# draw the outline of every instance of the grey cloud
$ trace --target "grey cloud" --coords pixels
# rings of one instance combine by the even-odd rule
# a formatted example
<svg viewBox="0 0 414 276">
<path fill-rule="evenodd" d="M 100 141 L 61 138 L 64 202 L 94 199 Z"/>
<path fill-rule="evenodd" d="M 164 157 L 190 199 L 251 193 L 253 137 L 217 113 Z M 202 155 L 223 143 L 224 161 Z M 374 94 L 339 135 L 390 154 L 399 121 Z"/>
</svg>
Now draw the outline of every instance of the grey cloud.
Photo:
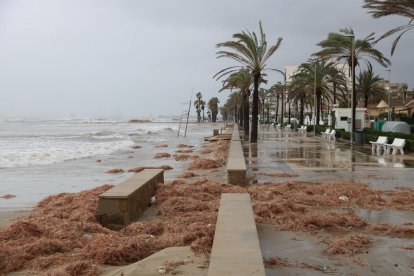
<svg viewBox="0 0 414 276">
<path fill-rule="evenodd" d="M 281 48 L 269 62 L 269 66 L 282 68 L 286 65 L 303 63 L 317 50 L 316 43 L 325 38 L 329 32 L 334 32 L 344 27 L 352 27 L 360 38 L 372 32 L 380 34 L 395 26 L 406 23 L 402 18 L 372 19 L 362 7 L 362 0 L 296 0 L 288 1 L 264 0 L 224 1 L 158 0 L 154 1 L 54 0 L 1 0 L 0 5 L 0 116 L 66 116 L 73 114 L 88 116 L 126 116 L 131 117 L 164 114 L 179 114 L 183 108 L 181 103 L 188 100 L 192 90 L 201 91 L 206 99 L 217 96 L 224 102 L 227 93 L 217 94 L 221 84 L 211 78 L 217 71 L 232 64 L 231 60 L 216 60 L 216 43 L 231 39 L 231 34 L 247 29 L 257 31 L 261 19 L 269 42 L 275 42 L 280 35 L 284 39 Z M 408 82 L 410 88 L 414 86 L 412 71 L 413 59 L 411 47 L 414 40 L 414 33 L 410 32 L 403 37 L 393 58 L 392 81 Z M 378 44 L 379 49 L 389 56 L 392 39 L 387 39 Z M 383 68 L 375 66 L 377 75 L 387 76 Z M 271 82 L 281 80 L 280 76 L 272 73 L 269 77 Z"/>
</svg>

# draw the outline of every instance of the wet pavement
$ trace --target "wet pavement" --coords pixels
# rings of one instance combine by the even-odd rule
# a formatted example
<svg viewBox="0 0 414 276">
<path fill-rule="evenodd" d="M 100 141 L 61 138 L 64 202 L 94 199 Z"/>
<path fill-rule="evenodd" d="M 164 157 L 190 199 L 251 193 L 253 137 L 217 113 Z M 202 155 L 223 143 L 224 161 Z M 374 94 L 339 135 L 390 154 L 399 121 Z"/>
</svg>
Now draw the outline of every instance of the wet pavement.
<svg viewBox="0 0 414 276">
<path fill-rule="evenodd" d="M 373 189 L 393 190 L 398 187 L 407 187 L 414 188 L 414 154 L 398 155 L 372 155 L 370 145 L 360 146 L 350 145 L 349 141 L 342 140 L 329 142 L 318 135 L 307 133 L 290 132 L 262 126 L 259 132 L 258 144 L 242 143 L 248 169 L 247 173 L 250 184 L 280 183 L 297 181 L 311 184 L 318 183 L 339 183 L 349 181 L 366 183 Z M 322 229 L 315 235 L 301 232 L 281 231 L 272 225 L 258 224 L 257 227 L 263 258 L 277 257 L 287 261 L 294 262 L 294 265 L 280 266 L 273 268 L 266 268 L 266 275 L 413 275 L 413 266 L 414 250 L 405 250 L 403 246 L 412 244 L 414 238 L 412 234 L 397 238 L 375 234 L 366 229 L 360 229 L 361 233 L 368 233 L 374 244 L 364 253 L 353 256 L 335 255 L 328 256 L 323 253 L 324 247 L 322 240 L 359 233 L 357 229 L 344 229 L 338 232 L 332 229 Z M 414 215 L 412 211 L 391 209 L 372 210 L 357 207 L 349 208 L 331 207 L 330 210 L 337 212 L 352 212 L 369 223 L 384 222 L 396 225 L 414 225 Z"/>
<path fill-rule="evenodd" d="M 350 145 L 349 141 L 342 140 L 330 141 L 312 133 L 300 133 L 293 131 L 278 130 L 270 126 L 260 126 L 258 144 L 242 143 L 248 169 L 247 173 L 250 183 L 283 182 L 289 181 L 324 182 L 351 181 L 367 183 L 374 189 L 389 189 L 402 186 L 414 188 L 414 154 L 402 155 L 372 155 L 370 145 L 360 146 Z M 271 175 L 275 173 L 286 173 L 288 177 L 276 177 Z"/>
</svg>

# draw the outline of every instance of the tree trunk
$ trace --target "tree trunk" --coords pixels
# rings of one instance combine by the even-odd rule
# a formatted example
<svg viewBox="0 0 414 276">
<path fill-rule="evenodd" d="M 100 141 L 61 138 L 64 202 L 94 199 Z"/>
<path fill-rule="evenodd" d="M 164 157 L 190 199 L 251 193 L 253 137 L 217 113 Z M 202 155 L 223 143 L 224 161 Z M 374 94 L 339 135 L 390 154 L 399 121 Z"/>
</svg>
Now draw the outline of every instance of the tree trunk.
<svg viewBox="0 0 414 276">
<path fill-rule="evenodd" d="M 262 102 L 262 123 L 265 124 L 265 99 L 263 99 Z"/>
<path fill-rule="evenodd" d="M 277 117 L 278 117 L 279 105 L 279 95 L 277 95 L 276 98 L 276 105 L 275 118 L 276 116 L 275 120 L 275 124 L 279 123 L 278 122 Z"/>
<path fill-rule="evenodd" d="M 250 121 L 249 114 L 249 102 L 250 90 L 248 89 L 243 93 L 244 111 L 244 131 L 245 135 L 248 135 L 249 133 L 249 125 Z"/>
<path fill-rule="evenodd" d="M 271 123 L 270 122 L 270 108 L 268 108 L 267 111 L 267 124 Z"/>
<path fill-rule="evenodd" d="M 283 125 L 284 121 L 283 118 L 284 120 L 284 89 L 283 89 L 281 97 L 281 120 L 280 124 Z"/>
<path fill-rule="evenodd" d="M 239 113 L 239 126 L 242 126 L 243 124 L 243 108 L 242 104 L 239 108 L 238 115 Z"/>
<path fill-rule="evenodd" d="M 333 84 L 333 104 L 336 104 L 337 97 L 336 92 L 336 87 L 337 85 L 335 81 Z"/>
<path fill-rule="evenodd" d="M 288 107 L 288 124 L 292 123 L 291 122 L 291 105 L 289 100 Z"/>
<path fill-rule="evenodd" d="M 368 95 L 366 92 L 364 95 L 364 107 L 367 108 L 368 104 Z"/>
<path fill-rule="evenodd" d="M 303 125 L 304 125 L 304 106 L 303 101 L 304 103 L 304 99 L 302 96 L 300 99 L 300 124 Z"/>
<path fill-rule="evenodd" d="M 215 123 L 217 119 L 217 113 L 216 112 L 212 112 L 212 122 Z"/>
<path fill-rule="evenodd" d="M 259 92 L 258 90 L 259 86 L 260 72 L 258 72 L 254 74 L 254 85 L 253 98 L 252 117 L 252 125 L 250 141 L 252 143 L 257 143 L 258 133 L 258 117 L 259 97 Z"/>
<path fill-rule="evenodd" d="M 320 117 L 320 113 L 321 109 L 320 111 L 321 101 L 321 95 L 320 91 L 316 91 L 316 96 L 317 100 L 316 105 L 316 110 L 315 125 L 318 126 L 319 126 Z"/>
</svg>

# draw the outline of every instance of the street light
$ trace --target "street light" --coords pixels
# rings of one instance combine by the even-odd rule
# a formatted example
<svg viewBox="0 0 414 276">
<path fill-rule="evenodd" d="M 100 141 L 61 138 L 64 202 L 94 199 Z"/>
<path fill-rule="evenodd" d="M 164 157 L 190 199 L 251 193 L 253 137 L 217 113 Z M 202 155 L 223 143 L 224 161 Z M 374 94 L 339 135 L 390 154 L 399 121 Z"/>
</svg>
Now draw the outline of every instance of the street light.
<svg viewBox="0 0 414 276">
<path fill-rule="evenodd" d="M 391 109 L 390 100 L 391 86 L 391 82 L 389 81 L 391 81 L 390 77 L 391 73 L 391 69 L 386 69 L 387 72 L 388 70 L 388 80 L 389 84 L 388 95 L 388 121 L 391 121 L 391 112 L 390 107 Z"/>
<path fill-rule="evenodd" d="M 352 146 L 353 142 L 353 135 L 355 132 L 355 126 L 356 108 L 355 79 L 355 74 L 354 57 L 355 53 L 353 52 L 355 51 L 354 46 L 354 41 L 355 37 L 353 34 L 349 34 L 344 36 L 351 38 L 352 45 L 351 46 L 351 58 L 352 86 L 351 105 L 351 128 L 350 143 Z"/>
</svg>

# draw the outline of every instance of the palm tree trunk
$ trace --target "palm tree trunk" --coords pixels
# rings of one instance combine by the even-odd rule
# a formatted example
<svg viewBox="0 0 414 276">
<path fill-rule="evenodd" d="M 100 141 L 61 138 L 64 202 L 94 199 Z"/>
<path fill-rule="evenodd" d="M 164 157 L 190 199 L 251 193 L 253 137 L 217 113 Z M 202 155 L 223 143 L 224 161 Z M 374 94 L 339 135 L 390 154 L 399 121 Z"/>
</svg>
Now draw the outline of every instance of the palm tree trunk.
<svg viewBox="0 0 414 276">
<path fill-rule="evenodd" d="M 248 90 L 243 93 L 244 111 L 244 131 L 245 135 L 248 135 L 249 133 L 249 99 L 250 91 Z"/>
<path fill-rule="evenodd" d="M 258 72 L 254 74 L 254 85 L 253 98 L 252 117 L 252 125 L 250 141 L 252 143 L 257 143 L 258 133 L 258 116 L 259 96 L 259 92 L 258 90 L 259 86 L 260 72 Z"/>
<path fill-rule="evenodd" d="M 304 123 L 304 106 L 303 101 L 304 103 L 304 99 L 302 96 L 300 99 L 300 124 L 303 125 Z"/>
<path fill-rule="evenodd" d="M 333 84 L 333 104 L 337 104 L 336 103 L 337 98 L 336 91 L 337 86 L 336 88 L 337 85 L 335 81 Z"/>
<path fill-rule="evenodd" d="M 265 121 L 265 99 L 263 99 L 262 102 L 262 122 L 264 125 Z"/>
<path fill-rule="evenodd" d="M 267 111 L 267 124 L 271 123 L 270 122 L 270 108 L 268 108 Z"/>
<path fill-rule="evenodd" d="M 275 122 L 277 125 L 278 121 L 277 119 L 279 108 L 279 95 L 277 95 L 276 98 L 276 105 L 275 118 Z"/>
<path fill-rule="evenodd" d="M 316 94 L 317 98 L 316 107 L 316 112 L 315 125 L 319 126 L 320 117 L 320 113 L 321 109 L 320 110 L 321 104 L 321 95 L 320 91 L 317 91 Z"/>
<path fill-rule="evenodd" d="M 239 126 L 243 126 L 243 106 L 241 105 L 239 109 Z"/>
<path fill-rule="evenodd" d="M 368 95 L 366 92 L 364 95 L 364 107 L 367 108 L 368 104 Z"/>
<path fill-rule="evenodd" d="M 291 105 L 289 100 L 288 107 L 288 124 L 292 123 L 291 122 Z"/>
<path fill-rule="evenodd" d="M 284 91 L 282 91 L 281 100 L 281 120 L 280 124 L 283 125 L 284 113 Z"/>
</svg>

